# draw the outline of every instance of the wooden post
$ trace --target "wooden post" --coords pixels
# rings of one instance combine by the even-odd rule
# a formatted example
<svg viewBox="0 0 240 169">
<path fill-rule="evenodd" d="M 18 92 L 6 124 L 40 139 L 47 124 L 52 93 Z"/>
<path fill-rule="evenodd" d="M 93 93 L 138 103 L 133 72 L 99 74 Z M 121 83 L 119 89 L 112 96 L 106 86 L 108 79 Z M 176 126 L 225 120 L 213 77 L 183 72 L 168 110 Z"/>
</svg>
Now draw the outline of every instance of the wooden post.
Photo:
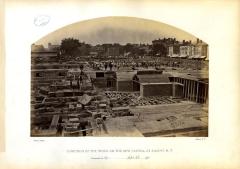
<svg viewBox="0 0 240 169">
<path fill-rule="evenodd" d="M 197 82 L 197 87 L 196 98 L 196 102 L 198 102 L 198 98 L 199 86 L 199 82 Z"/>
</svg>

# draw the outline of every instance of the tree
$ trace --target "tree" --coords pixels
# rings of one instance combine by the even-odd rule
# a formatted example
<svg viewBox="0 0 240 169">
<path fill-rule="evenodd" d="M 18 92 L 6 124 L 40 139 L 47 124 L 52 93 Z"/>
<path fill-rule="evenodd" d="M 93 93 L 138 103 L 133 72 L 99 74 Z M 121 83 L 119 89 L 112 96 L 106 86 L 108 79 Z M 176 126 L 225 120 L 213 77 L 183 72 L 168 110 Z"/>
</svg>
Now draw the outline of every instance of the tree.
<svg viewBox="0 0 240 169">
<path fill-rule="evenodd" d="M 75 56 L 77 55 L 79 51 L 78 50 L 78 49 L 80 45 L 80 43 L 78 39 L 68 38 L 64 39 L 61 42 L 60 51 L 61 49 L 61 51 L 64 55 Z"/>
<path fill-rule="evenodd" d="M 153 52 L 154 55 L 159 54 L 161 55 L 159 56 L 166 56 L 167 54 L 167 48 L 164 44 L 160 43 L 162 44 L 154 44 L 152 48 Z"/>
<path fill-rule="evenodd" d="M 124 52 L 132 52 L 134 48 L 134 45 L 130 43 L 128 43 L 124 46 L 123 47 Z"/>
<path fill-rule="evenodd" d="M 80 43 L 80 47 L 78 48 L 79 54 L 80 56 L 84 56 L 89 55 L 91 49 L 91 45 L 83 43 Z"/>
<path fill-rule="evenodd" d="M 138 57 L 139 56 L 144 56 L 142 55 L 146 54 L 145 50 L 143 49 L 138 49 L 137 52 Z"/>
</svg>

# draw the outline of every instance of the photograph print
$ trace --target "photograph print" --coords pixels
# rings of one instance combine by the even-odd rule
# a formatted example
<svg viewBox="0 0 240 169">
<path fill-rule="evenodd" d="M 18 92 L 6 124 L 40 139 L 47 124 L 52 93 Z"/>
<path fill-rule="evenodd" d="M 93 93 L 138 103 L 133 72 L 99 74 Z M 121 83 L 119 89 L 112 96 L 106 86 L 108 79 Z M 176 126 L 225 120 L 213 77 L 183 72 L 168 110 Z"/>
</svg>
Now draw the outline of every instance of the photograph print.
<svg viewBox="0 0 240 169">
<path fill-rule="evenodd" d="M 98 18 L 78 22 L 61 28 L 32 43 L 31 48 L 31 132 L 31 137 L 208 137 L 208 125 L 209 55 L 209 46 L 205 41 L 185 31 L 170 25 L 156 21 L 140 18 L 115 16 Z"/>
</svg>

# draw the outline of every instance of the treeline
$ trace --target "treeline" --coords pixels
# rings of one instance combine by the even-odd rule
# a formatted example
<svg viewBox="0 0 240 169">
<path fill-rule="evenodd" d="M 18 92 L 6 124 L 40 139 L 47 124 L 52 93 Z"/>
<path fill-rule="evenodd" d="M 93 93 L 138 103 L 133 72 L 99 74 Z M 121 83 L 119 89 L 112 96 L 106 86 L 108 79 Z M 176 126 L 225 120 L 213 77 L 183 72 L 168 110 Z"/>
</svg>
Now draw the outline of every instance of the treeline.
<svg viewBox="0 0 240 169">
<path fill-rule="evenodd" d="M 150 44 L 136 44 L 128 43 L 124 45 L 118 44 L 119 43 L 107 44 L 99 44 L 94 46 L 86 43 L 85 42 L 81 42 L 77 39 L 71 38 L 66 38 L 61 41 L 60 50 L 61 55 L 70 56 L 85 56 L 93 54 L 95 54 L 99 56 L 114 55 L 128 55 L 135 56 L 154 55 L 159 54 L 162 56 L 166 56 L 167 54 L 167 47 L 163 44 L 158 44 L 154 45 Z"/>
</svg>

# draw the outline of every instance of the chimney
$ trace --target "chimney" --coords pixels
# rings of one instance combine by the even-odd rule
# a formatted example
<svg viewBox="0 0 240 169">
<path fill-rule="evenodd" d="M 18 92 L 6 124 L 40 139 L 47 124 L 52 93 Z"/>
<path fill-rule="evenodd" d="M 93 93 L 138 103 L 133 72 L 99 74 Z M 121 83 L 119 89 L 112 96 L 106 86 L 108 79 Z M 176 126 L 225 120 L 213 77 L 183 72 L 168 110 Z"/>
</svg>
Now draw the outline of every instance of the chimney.
<svg viewBox="0 0 240 169">
<path fill-rule="evenodd" d="M 197 43 L 199 43 L 199 38 L 197 38 Z"/>
</svg>

